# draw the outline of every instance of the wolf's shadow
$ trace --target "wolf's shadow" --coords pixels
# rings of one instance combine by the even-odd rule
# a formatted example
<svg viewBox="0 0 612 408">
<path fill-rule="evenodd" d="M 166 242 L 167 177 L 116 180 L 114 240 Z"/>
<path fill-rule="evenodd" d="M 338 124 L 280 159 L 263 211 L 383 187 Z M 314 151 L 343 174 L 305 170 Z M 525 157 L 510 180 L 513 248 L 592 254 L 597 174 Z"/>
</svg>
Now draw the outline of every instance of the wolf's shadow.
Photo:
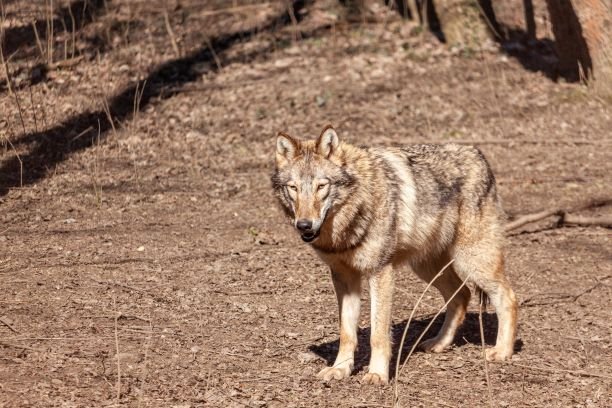
<svg viewBox="0 0 612 408">
<path fill-rule="evenodd" d="M 469 344 L 481 345 L 480 328 L 479 324 L 478 313 L 468 312 L 464 322 L 457 332 L 453 345 L 459 347 Z M 404 363 L 408 354 L 418 338 L 430 322 L 431 318 L 426 317 L 412 320 L 402 349 L 400 363 Z M 358 331 L 359 346 L 355 356 L 355 366 L 354 371 L 360 371 L 368 364 L 370 353 L 370 328 L 365 328 Z M 338 351 L 339 340 L 309 346 L 310 351 L 325 359 L 328 365 L 332 365 Z M 495 344 L 498 325 L 497 319 L 494 313 L 483 313 L 484 339 L 486 345 L 491 346 Z M 397 361 L 399 346 L 407 319 L 392 325 L 393 353 L 390 367 L 394 367 Z M 421 341 L 435 336 L 442 325 L 444 316 L 442 313 L 431 326 Z M 515 351 L 519 351 L 522 347 L 522 340 L 517 340 L 515 344 Z M 391 378 L 394 374 L 394 370 L 391 370 Z"/>
</svg>

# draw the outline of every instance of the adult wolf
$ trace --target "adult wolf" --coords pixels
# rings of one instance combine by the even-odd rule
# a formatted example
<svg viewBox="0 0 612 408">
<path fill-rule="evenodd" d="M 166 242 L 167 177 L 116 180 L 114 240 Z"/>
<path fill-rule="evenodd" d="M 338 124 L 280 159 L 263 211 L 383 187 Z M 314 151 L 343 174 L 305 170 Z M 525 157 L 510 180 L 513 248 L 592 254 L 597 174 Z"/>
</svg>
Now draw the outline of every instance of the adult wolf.
<svg viewBox="0 0 612 408">
<path fill-rule="evenodd" d="M 286 214 L 300 233 L 303 241 L 309 243 L 330 267 L 340 313 L 340 346 L 334 365 L 324 369 L 317 375 L 325 380 L 347 378 L 353 371 L 360 303 L 361 276 L 368 279 L 371 299 L 371 355 L 369 370 L 361 382 L 377 384 L 388 382 L 391 351 L 390 328 L 394 273 L 408 265 L 424 280 L 429 282 L 446 263 L 453 259 L 453 263 L 433 284 L 447 301 L 467 278 L 487 294 L 496 311 L 499 323 L 496 345 L 485 352 L 488 360 L 503 360 L 512 357 L 518 315 L 516 298 L 503 272 L 502 227 L 503 214 L 497 195 L 494 176 L 483 154 L 476 148 L 454 144 L 438 145 L 424 144 L 401 147 L 357 147 L 340 141 L 334 129 L 328 125 L 316 140 L 303 141 L 279 132 L 276 145 L 276 168 L 272 176 L 273 188 Z M 442 328 L 436 336 L 420 344 L 425 351 L 440 352 L 452 343 L 456 330 L 464 319 L 471 292 L 465 285 L 449 303 Z"/>
</svg>

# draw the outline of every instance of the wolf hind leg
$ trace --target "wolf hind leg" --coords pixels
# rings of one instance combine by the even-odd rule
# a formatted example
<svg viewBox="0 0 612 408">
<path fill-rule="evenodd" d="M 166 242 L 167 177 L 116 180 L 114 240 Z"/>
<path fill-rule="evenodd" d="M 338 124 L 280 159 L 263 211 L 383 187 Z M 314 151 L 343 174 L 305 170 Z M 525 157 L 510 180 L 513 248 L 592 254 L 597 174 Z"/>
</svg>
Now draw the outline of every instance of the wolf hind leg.
<svg viewBox="0 0 612 408">
<path fill-rule="evenodd" d="M 437 335 L 421 342 L 418 347 L 424 351 L 436 353 L 441 352 L 451 345 L 454 339 L 457 329 L 459 328 L 465 317 L 470 299 L 470 290 L 466 287 L 461 288 L 457 294 L 454 293 L 461 287 L 462 281 L 457 275 L 452 265 L 447 268 L 443 274 L 434 281 L 432 285 L 439 290 L 444 299 L 445 303 L 452 298 L 447 307 L 443 324 Z M 418 276 L 426 282 L 430 282 L 444 266 L 446 263 L 438 262 L 433 263 L 417 265 L 413 268 Z"/>
<path fill-rule="evenodd" d="M 513 353 L 517 322 L 518 307 L 516 297 L 504 273 L 504 263 L 502 251 L 490 243 L 491 242 L 483 242 L 455 248 L 454 254 L 455 258 L 454 267 L 460 277 L 464 279 L 468 278 L 486 293 L 495 309 L 498 320 L 498 332 L 495 346 L 486 350 L 486 358 L 490 361 L 500 361 L 510 359 Z"/>
</svg>

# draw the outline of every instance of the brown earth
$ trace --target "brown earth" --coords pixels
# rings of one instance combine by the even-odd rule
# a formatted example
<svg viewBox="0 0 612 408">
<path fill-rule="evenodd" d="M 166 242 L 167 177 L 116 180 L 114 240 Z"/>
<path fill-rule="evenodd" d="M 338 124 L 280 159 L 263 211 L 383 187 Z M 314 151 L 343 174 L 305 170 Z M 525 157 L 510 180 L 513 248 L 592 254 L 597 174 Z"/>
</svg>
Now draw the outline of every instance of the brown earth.
<svg viewBox="0 0 612 408">
<path fill-rule="evenodd" d="M 42 17 L 19 1 L 5 1 L 8 70 L 13 84 L 2 83 L 0 129 L 3 141 L 0 169 L 0 407 L 84 407 L 117 405 L 159 407 L 375 407 L 392 405 L 392 387 L 360 386 L 368 356 L 369 317 L 365 294 L 356 374 L 347 381 L 324 384 L 313 376 L 333 359 L 338 340 L 336 302 L 327 269 L 284 221 L 272 197 L 269 180 L 276 132 L 282 130 L 303 137 L 314 137 L 326 123 L 334 123 L 341 137 L 354 143 L 381 144 L 457 141 L 479 145 L 492 163 L 507 213 L 524 213 L 610 193 L 612 176 L 611 104 L 593 96 L 582 85 L 551 82 L 543 73 L 526 71 L 517 60 L 490 44 L 478 51 L 447 49 L 413 23 L 388 12 L 380 23 L 343 24 L 338 6 L 311 6 L 293 20 L 279 4 L 258 4 L 211 15 L 210 9 L 230 6 L 230 2 L 177 1 L 167 11 L 172 34 L 167 29 L 162 1 L 90 1 L 75 38 L 58 21 L 54 58 L 45 62 L 33 38 L 30 19 Z M 518 350 L 510 363 L 489 365 L 492 407 L 612 407 L 612 233 L 604 227 L 556 227 L 551 219 L 520 230 L 508 238 L 507 272 L 521 301 Z M 490 403 L 481 351 L 476 302 L 452 350 L 438 355 L 414 353 L 399 378 L 400 406 L 485 406 Z M 394 309 L 394 331 L 397 340 L 424 285 L 408 270 L 398 278 Z M 410 328 L 403 356 L 442 304 L 440 296 L 428 292 Z M 493 340 L 497 321 L 491 311 L 484 318 L 487 343 Z M 591 214 L 611 214 L 604 207 Z"/>
</svg>

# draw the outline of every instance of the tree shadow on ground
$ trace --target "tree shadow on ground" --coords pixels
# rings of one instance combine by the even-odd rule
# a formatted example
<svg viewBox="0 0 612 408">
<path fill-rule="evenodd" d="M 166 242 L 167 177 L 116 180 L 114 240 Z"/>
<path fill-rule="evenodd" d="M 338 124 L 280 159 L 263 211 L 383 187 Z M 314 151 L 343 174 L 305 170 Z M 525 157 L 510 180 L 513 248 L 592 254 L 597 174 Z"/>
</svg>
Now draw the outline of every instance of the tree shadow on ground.
<svg viewBox="0 0 612 408">
<path fill-rule="evenodd" d="M 456 334 L 453 346 L 459 347 L 469 344 L 480 346 L 481 342 L 478 314 L 471 312 L 466 315 L 466 319 Z M 400 364 L 404 363 L 411 349 L 420 335 L 431 321 L 430 316 L 418 319 L 412 319 L 402 350 Z M 355 356 L 355 372 L 361 371 L 368 364 L 371 352 L 370 341 L 370 328 L 363 328 L 358 331 L 359 346 Z M 321 357 L 331 366 L 334 362 L 339 346 L 339 340 L 309 346 L 309 350 Z M 483 313 L 483 320 L 485 344 L 490 347 L 495 344 L 497 332 L 497 319 L 494 313 Z M 390 367 L 394 368 L 397 361 L 399 345 L 407 320 L 392 325 L 392 339 L 394 347 Z M 435 336 L 442 325 L 444 315 L 439 315 L 422 340 Z M 522 341 L 518 339 L 515 343 L 515 351 L 520 351 L 522 347 Z M 393 368 L 390 374 L 391 378 L 395 377 Z"/>
<path fill-rule="evenodd" d="M 201 77 L 203 65 L 208 65 L 207 71 L 216 72 L 215 54 L 220 54 L 239 42 L 247 41 L 256 35 L 265 32 L 273 32 L 291 23 L 300 15 L 297 11 L 304 7 L 308 0 L 293 1 L 291 5 L 278 14 L 268 19 L 264 24 L 212 38 L 208 44 L 183 57 L 166 62 L 154 69 L 144 80 L 133 83 L 108 101 L 108 114 L 105 109 L 80 113 L 47 130 L 26 134 L 12 141 L 13 145 L 28 145 L 27 153 L 9 158 L 0 167 L 0 197 L 6 195 L 11 188 L 32 184 L 40 180 L 59 163 L 63 162 L 73 153 L 88 148 L 100 140 L 104 140 L 113 129 L 121 126 L 133 117 L 135 100 L 139 100 L 138 106 L 142 109 L 154 100 L 168 98 L 180 92 L 180 87 Z M 235 58 L 241 62 L 246 62 L 272 50 L 272 46 Z M 108 119 L 109 114 L 113 119 L 112 124 Z M 229 59 L 226 64 L 235 62 Z"/>
</svg>

